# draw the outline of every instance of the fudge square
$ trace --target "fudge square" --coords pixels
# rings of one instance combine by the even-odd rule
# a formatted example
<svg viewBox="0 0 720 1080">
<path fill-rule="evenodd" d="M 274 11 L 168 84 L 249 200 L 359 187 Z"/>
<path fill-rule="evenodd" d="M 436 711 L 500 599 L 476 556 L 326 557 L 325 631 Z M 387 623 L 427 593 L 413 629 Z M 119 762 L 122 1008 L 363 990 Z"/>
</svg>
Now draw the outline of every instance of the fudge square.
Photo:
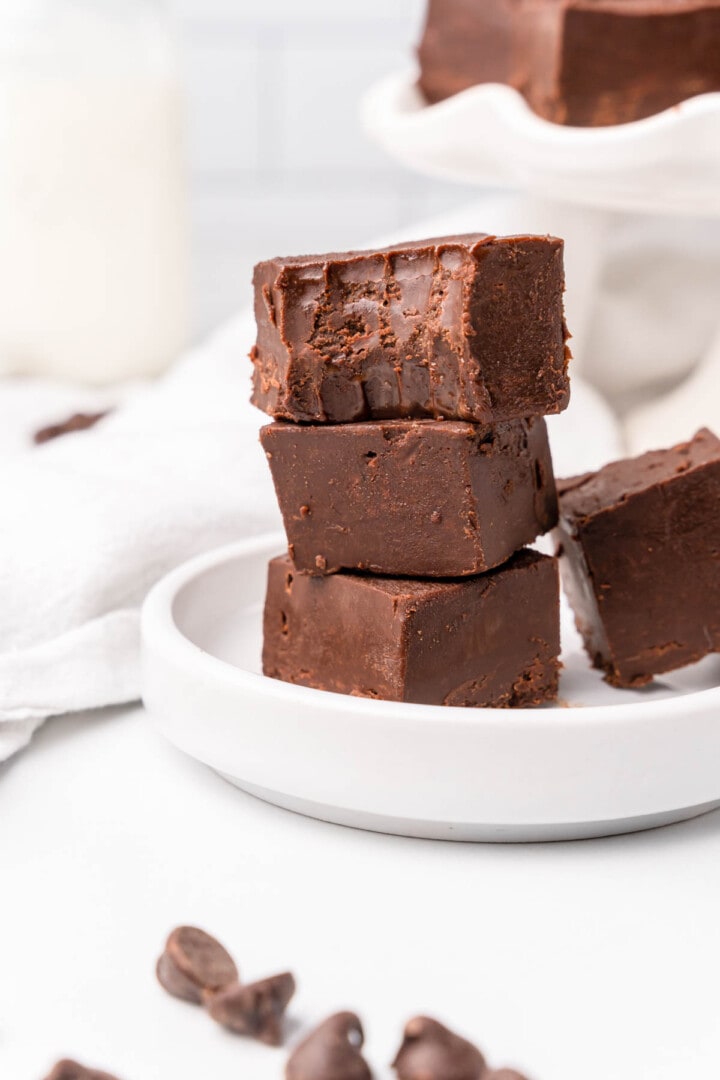
<svg viewBox="0 0 720 1080">
<path fill-rule="evenodd" d="M 563 311 L 563 241 L 551 237 L 468 235 L 414 242 L 379 250 L 272 259 L 255 266 L 254 279 L 257 341 L 250 355 L 254 366 L 252 402 L 276 419 L 320 423 L 339 423 L 405 417 L 441 417 L 489 423 L 560 412 L 569 400 L 567 333 Z"/>
<path fill-rule="evenodd" d="M 523 93 L 533 109 L 545 118 L 558 123 L 581 126 L 614 125 L 647 117 L 699 94 L 720 90 L 720 0 L 430 0 L 424 34 L 419 49 L 420 87 L 428 100 L 433 103 L 478 83 L 505 82 Z"/>
<path fill-rule="evenodd" d="M 597 472 L 558 482 L 561 518 L 557 532 L 563 582 L 587 650 L 595 666 L 603 670 L 608 683 L 624 688 L 647 684 L 653 676 L 686 665 L 720 649 L 720 440 L 704 428 L 688 443 L 609 465 Z"/>
<path fill-rule="evenodd" d="M 502 567 L 484 575 L 452 581 L 386 578 L 347 572 L 321 577 L 298 573 L 288 555 L 270 561 L 264 619 L 263 670 L 266 676 L 323 690 L 379 699 L 431 704 L 509 707 L 532 706 L 554 700 L 557 694 L 559 642 L 559 578 L 556 560 L 524 549 Z"/>
<path fill-rule="evenodd" d="M 513 553 L 557 523 L 557 498 L 544 419 L 509 421 L 492 427 L 457 421 L 395 420 L 342 425 L 300 425 L 282 422 L 263 427 L 260 436 L 271 469 L 292 555 L 297 570 L 323 574 L 346 568 L 399 576 L 452 577 L 481 573 L 506 561 Z"/>
</svg>

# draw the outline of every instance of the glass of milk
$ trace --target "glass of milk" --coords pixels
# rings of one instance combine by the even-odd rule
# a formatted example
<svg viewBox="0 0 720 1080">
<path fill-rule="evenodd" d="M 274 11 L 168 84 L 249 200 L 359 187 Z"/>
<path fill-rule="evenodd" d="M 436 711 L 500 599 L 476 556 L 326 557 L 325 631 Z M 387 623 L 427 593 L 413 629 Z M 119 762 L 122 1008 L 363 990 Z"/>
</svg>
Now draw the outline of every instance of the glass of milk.
<svg viewBox="0 0 720 1080">
<path fill-rule="evenodd" d="M 0 7 L 0 374 L 47 375 L 98 384 L 157 373 L 173 360 L 186 339 L 187 259 L 182 95 L 170 24 L 156 0 L 2 0 Z"/>
</svg>

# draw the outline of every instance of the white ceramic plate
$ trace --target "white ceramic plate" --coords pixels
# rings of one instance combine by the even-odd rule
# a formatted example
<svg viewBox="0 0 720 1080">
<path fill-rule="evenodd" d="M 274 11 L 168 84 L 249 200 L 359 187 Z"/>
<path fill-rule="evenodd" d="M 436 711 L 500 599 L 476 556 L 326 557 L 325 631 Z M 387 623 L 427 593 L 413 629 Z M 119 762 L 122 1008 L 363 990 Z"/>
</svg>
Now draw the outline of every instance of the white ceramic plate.
<svg viewBox="0 0 720 1080">
<path fill-rule="evenodd" d="M 363 103 L 363 121 L 367 132 L 393 156 L 427 174 L 498 188 L 514 187 L 560 201 L 618 210 L 720 216 L 720 92 L 696 97 L 660 114 L 632 123 L 604 128 L 575 128 L 553 124 L 536 115 L 516 90 L 496 83 L 473 87 L 429 107 L 416 88 L 417 72 L 411 70 L 384 79 L 370 90 Z"/>
<path fill-rule="evenodd" d="M 720 805 L 720 656 L 710 658 L 641 692 L 611 690 L 588 666 L 566 611 L 564 615 L 565 667 L 561 683 L 562 706 L 533 710 L 480 710 L 393 703 L 349 697 L 286 684 L 260 675 L 261 617 L 267 560 L 285 548 L 283 535 L 247 540 L 195 559 L 168 575 L 149 595 L 143 613 L 144 699 L 150 714 L 170 741 L 247 791 L 286 808 L 342 824 L 407 835 L 461 840 L 512 841 L 577 838 L 636 830 L 688 818 Z"/>
</svg>

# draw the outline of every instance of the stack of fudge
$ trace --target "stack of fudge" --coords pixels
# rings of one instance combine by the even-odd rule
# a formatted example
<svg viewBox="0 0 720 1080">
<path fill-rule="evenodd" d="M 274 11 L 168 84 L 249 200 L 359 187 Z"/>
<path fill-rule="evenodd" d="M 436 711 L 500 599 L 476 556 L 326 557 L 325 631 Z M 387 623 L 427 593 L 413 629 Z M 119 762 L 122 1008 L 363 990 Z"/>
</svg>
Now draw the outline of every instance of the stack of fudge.
<svg viewBox="0 0 720 1080">
<path fill-rule="evenodd" d="M 557 524 L 557 500 L 544 416 L 564 409 L 569 399 L 562 241 L 549 237 L 498 237 L 474 234 L 417 242 L 375 251 L 275 259 L 257 265 L 254 276 L 257 342 L 250 356 L 254 365 L 253 401 L 275 420 L 260 431 L 288 536 L 289 553 L 270 562 L 264 620 L 263 670 L 266 675 L 297 684 L 370 698 L 462 706 L 529 706 L 556 698 L 560 645 L 557 561 L 524 547 Z"/>
</svg>

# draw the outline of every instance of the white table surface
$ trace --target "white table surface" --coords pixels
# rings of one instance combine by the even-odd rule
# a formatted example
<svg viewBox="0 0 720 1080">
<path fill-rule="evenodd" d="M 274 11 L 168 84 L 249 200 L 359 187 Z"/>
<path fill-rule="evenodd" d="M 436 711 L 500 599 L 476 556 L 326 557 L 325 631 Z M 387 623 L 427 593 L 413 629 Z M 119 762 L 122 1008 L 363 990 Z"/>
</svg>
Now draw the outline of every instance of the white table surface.
<svg viewBox="0 0 720 1080">
<path fill-rule="evenodd" d="M 280 1080 L 285 1054 L 223 1032 L 200 1009 L 168 997 L 154 982 L 153 966 L 166 934 L 178 922 L 194 922 L 217 934 L 235 953 L 246 980 L 290 967 L 300 983 L 290 1014 L 299 1025 L 310 1025 L 340 1007 L 357 1008 L 366 1023 L 367 1054 L 383 1078 L 405 1020 L 417 1011 L 437 1015 L 477 1041 L 494 1064 L 516 1064 L 537 1080 L 715 1080 L 720 1073 L 717 975 L 720 958 L 720 813 L 652 833 L 583 843 L 512 847 L 456 845 L 366 834 L 297 817 L 244 795 L 161 741 L 140 707 L 52 720 L 29 749 L 0 770 L 0 1071 L 1 1080 L 41 1080 L 53 1061 L 64 1054 L 110 1069 L 124 1080 Z"/>
</svg>

